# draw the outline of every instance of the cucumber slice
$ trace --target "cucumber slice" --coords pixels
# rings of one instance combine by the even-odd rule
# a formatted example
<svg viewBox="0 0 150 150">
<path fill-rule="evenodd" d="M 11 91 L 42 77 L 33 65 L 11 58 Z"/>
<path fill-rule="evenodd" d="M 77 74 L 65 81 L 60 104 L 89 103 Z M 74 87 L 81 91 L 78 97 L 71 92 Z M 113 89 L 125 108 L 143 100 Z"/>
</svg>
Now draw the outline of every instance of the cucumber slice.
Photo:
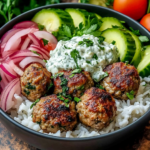
<svg viewBox="0 0 150 150">
<path fill-rule="evenodd" d="M 142 50 L 142 58 L 145 56 L 150 54 L 150 45 L 146 46 L 146 48 L 143 52 Z"/>
<path fill-rule="evenodd" d="M 123 26 L 118 19 L 111 17 L 105 17 L 101 19 L 102 23 L 100 29 L 100 31 L 103 31 L 109 28 L 112 28 L 112 26 L 118 26 L 123 27 Z"/>
<path fill-rule="evenodd" d="M 127 30 L 124 30 L 113 28 L 109 29 L 108 29 L 102 32 L 102 36 L 105 37 L 105 41 L 109 43 L 113 43 L 111 42 L 113 41 L 117 42 L 115 44 L 118 49 L 120 55 L 120 59 L 122 62 L 129 61 L 129 63 L 132 59 L 135 53 L 136 45 L 135 47 L 135 42 L 131 35 Z"/>
<path fill-rule="evenodd" d="M 137 70 L 138 70 L 140 76 L 145 77 L 150 75 L 150 54 L 149 54 L 145 56 L 144 56 L 142 60 L 138 66 Z"/>
<path fill-rule="evenodd" d="M 69 14 L 65 11 L 61 9 L 55 9 L 51 8 L 53 9 L 44 9 L 35 14 L 35 15 L 32 20 L 33 21 L 40 24 L 44 25 L 47 31 L 51 32 L 53 31 L 57 31 L 62 24 L 67 24 L 69 26 L 73 25 L 73 21 Z"/>
<path fill-rule="evenodd" d="M 83 9 L 78 9 L 68 8 L 65 10 L 69 13 L 73 20 L 75 28 L 76 26 L 77 28 L 82 21 L 85 26 L 86 22 L 86 21 L 90 15 L 90 19 L 97 18 L 95 14 L 96 13 L 87 12 L 87 11 Z"/>
<path fill-rule="evenodd" d="M 137 36 L 131 32 L 129 31 L 135 41 L 136 47 L 135 54 L 131 62 L 131 64 L 135 66 L 136 68 L 140 62 L 142 57 L 141 56 L 141 52 L 142 46 L 141 42 L 138 37 L 139 36 Z"/>
</svg>

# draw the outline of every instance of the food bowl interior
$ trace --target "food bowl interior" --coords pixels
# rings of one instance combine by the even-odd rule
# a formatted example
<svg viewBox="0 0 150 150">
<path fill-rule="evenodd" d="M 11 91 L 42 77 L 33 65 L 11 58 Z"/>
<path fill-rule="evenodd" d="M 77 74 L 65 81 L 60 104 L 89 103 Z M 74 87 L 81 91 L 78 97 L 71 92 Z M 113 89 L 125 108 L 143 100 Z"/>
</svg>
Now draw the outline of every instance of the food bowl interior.
<svg viewBox="0 0 150 150">
<path fill-rule="evenodd" d="M 69 3 L 63 3 L 65 4 L 60 4 L 45 6 L 37 8 L 22 14 L 12 20 L 3 26 L 0 30 L 0 37 L 7 31 L 11 29 L 16 23 L 27 20 L 31 20 L 32 18 L 35 14 L 36 13 L 42 9 L 51 8 L 58 8 L 62 9 L 69 8 L 76 8 L 85 9 L 91 12 L 94 12 L 98 14 L 103 17 L 108 17 L 106 16 L 113 17 L 114 17 L 122 21 L 125 21 L 127 26 L 130 27 L 131 27 L 136 30 L 139 30 L 141 34 L 147 36 L 150 40 L 150 33 L 142 26 L 136 21 L 120 13 L 110 9 L 94 5 L 87 4 Z M 118 134 L 122 134 L 122 136 L 125 136 L 131 132 L 143 125 L 149 118 L 150 120 L 150 111 L 149 111 L 136 121 L 129 125 L 123 128 L 108 134 L 96 136 L 95 137 L 77 138 L 64 138 L 52 136 L 36 132 L 18 123 L 12 119 L 2 110 L 0 110 L 1 115 L 1 119 L 5 126 L 9 129 L 11 127 L 7 127 L 10 126 L 13 128 L 14 128 L 14 133 L 16 132 L 15 129 L 16 130 L 14 126 L 16 126 L 22 130 L 25 130 L 22 132 L 30 132 L 33 136 L 33 134 L 39 136 L 49 139 L 65 141 L 70 141 L 74 142 L 77 141 L 79 142 L 97 139 L 102 139 L 107 140 L 108 137 L 114 138 L 120 135 Z M 9 125 L 7 125 L 8 122 Z M 7 123 L 6 122 L 7 119 Z"/>
</svg>

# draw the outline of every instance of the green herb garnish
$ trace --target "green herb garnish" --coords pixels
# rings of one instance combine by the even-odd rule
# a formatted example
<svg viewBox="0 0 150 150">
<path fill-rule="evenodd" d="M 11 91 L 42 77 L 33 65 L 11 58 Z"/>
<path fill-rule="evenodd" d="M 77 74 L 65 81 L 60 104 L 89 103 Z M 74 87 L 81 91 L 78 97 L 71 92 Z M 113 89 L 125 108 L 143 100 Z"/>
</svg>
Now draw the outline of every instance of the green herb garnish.
<svg viewBox="0 0 150 150">
<path fill-rule="evenodd" d="M 83 90 L 85 88 L 84 85 L 81 86 L 76 89 L 80 90 Z"/>
<path fill-rule="evenodd" d="M 112 41 L 112 44 L 115 45 L 116 41 Z"/>
<path fill-rule="evenodd" d="M 43 31 L 45 27 L 43 27 L 45 26 L 38 23 L 38 27 L 41 32 L 42 29 Z"/>
<path fill-rule="evenodd" d="M 77 102 L 77 103 L 81 101 L 81 99 L 77 97 L 74 97 L 74 101 Z"/>
<path fill-rule="evenodd" d="M 81 3 L 89 3 L 89 0 L 80 0 Z"/>
<path fill-rule="evenodd" d="M 40 125 L 41 124 L 41 120 L 40 122 L 35 122 Z"/>
<path fill-rule="evenodd" d="M 37 51 L 32 50 L 30 51 L 40 56 L 39 52 L 38 54 Z"/>
<path fill-rule="evenodd" d="M 129 61 L 125 61 L 125 64 L 128 65 L 129 63 Z"/>
<path fill-rule="evenodd" d="M 30 107 L 31 110 L 33 107 L 34 106 L 41 100 L 39 99 L 38 99 L 34 102 L 33 103 Z"/>
<path fill-rule="evenodd" d="M 98 40 L 99 44 L 102 44 L 105 39 L 105 37 L 100 36 Z"/>
<path fill-rule="evenodd" d="M 81 73 L 82 70 L 80 69 L 76 69 L 71 72 L 72 74 Z"/>
<path fill-rule="evenodd" d="M 66 46 L 65 44 L 64 47 L 64 48 L 68 49 L 72 49 L 71 48 Z"/>
<path fill-rule="evenodd" d="M 70 52 L 71 57 L 73 58 L 75 63 L 76 63 L 77 68 L 79 69 L 78 62 L 77 64 L 77 59 L 81 58 L 78 51 L 75 49 L 74 50 Z"/>
<path fill-rule="evenodd" d="M 129 92 L 131 93 L 126 93 L 127 96 L 131 101 L 134 97 L 134 93 L 135 93 L 132 89 L 132 91 Z"/>
<path fill-rule="evenodd" d="M 123 24 L 127 22 L 123 21 L 120 21 L 120 23 L 124 23 Z"/>
<path fill-rule="evenodd" d="M 91 62 L 90 61 L 86 61 L 86 63 L 91 64 Z"/>
<path fill-rule="evenodd" d="M 114 0 L 107 0 L 107 2 L 105 4 L 108 6 L 113 5 Z"/>
<path fill-rule="evenodd" d="M 134 32 L 134 34 L 139 36 L 140 35 L 140 31 L 139 30 L 135 30 L 131 27 L 129 27 L 132 32 L 133 34 Z"/>
<path fill-rule="evenodd" d="M 25 87 L 28 89 L 35 90 L 37 88 L 33 85 L 30 84 L 32 83 L 27 83 L 27 85 Z"/>
<path fill-rule="evenodd" d="M 104 90 L 104 88 L 101 84 L 99 87 L 99 88 Z"/>
<path fill-rule="evenodd" d="M 83 41 L 79 41 L 78 44 L 78 45 L 82 45 L 86 44 L 87 47 L 92 46 L 93 46 L 93 41 L 92 41 L 88 39 L 83 39 Z"/>
<path fill-rule="evenodd" d="M 29 93 L 31 92 L 24 89 L 25 94 L 27 95 L 31 94 Z"/>
<path fill-rule="evenodd" d="M 62 72 L 60 73 L 58 73 L 53 76 L 51 76 L 51 79 L 54 79 L 58 77 L 59 76 L 60 77 L 64 75 L 64 73 Z"/>
<path fill-rule="evenodd" d="M 44 44 L 44 47 L 46 44 L 47 46 L 49 41 L 45 39 L 42 39 L 42 40 Z"/>
<path fill-rule="evenodd" d="M 95 53 L 92 58 L 98 60 L 98 57 Z"/>
<path fill-rule="evenodd" d="M 103 72 L 105 73 L 102 78 L 102 79 L 108 76 L 109 75 L 108 72 Z"/>
<path fill-rule="evenodd" d="M 48 61 L 43 59 L 43 60 L 46 64 L 47 62 Z"/>
<path fill-rule="evenodd" d="M 143 42 L 149 42 L 149 38 L 146 36 L 139 36 L 140 41 Z"/>
<path fill-rule="evenodd" d="M 53 83 L 49 83 L 51 84 L 49 85 L 47 90 L 49 91 L 50 89 L 53 85 Z"/>
</svg>

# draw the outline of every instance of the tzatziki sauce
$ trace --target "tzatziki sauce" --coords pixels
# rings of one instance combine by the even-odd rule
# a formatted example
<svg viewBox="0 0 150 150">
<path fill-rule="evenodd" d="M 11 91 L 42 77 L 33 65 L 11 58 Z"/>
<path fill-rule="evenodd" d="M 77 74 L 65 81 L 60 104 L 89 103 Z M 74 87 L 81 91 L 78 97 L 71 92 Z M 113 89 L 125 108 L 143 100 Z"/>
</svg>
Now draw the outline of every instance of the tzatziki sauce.
<svg viewBox="0 0 150 150">
<path fill-rule="evenodd" d="M 106 74 L 103 70 L 106 66 L 113 63 L 118 61 L 118 54 L 119 56 L 117 49 L 115 45 L 105 42 L 99 43 L 99 38 L 95 37 L 92 35 L 84 35 L 82 36 L 78 36 L 74 37 L 70 40 L 66 41 L 59 41 L 55 49 L 55 50 L 50 51 L 50 59 L 47 61 L 46 66 L 47 70 L 53 74 L 54 76 L 60 70 L 72 70 L 77 68 L 77 66 L 74 60 L 71 56 L 71 51 L 75 50 L 79 52 L 79 58 L 77 58 L 77 63 L 79 67 L 80 68 L 91 73 L 92 78 L 97 82 L 99 82 Z M 90 44 L 90 46 L 83 42 L 86 39 L 87 39 L 93 42 L 92 47 Z"/>
</svg>

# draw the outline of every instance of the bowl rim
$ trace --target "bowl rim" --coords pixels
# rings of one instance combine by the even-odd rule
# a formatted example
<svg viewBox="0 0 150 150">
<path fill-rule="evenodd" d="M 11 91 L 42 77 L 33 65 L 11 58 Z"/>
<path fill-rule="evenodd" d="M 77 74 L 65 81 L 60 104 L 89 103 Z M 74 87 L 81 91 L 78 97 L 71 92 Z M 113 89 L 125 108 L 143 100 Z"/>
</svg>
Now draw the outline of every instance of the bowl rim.
<svg viewBox="0 0 150 150">
<path fill-rule="evenodd" d="M 126 131 L 134 125 L 139 123 L 140 122 L 144 121 L 144 119 L 148 117 L 150 113 L 150 109 L 143 115 L 135 121 L 128 125 L 115 131 L 108 133 L 105 134 L 88 137 L 76 138 L 72 138 L 60 137 L 52 135 L 45 134 L 31 129 L 25 126 L 11 118 L 11 117 L 0 108 L 0 114 L 10 122 L 19 128 L 27 132 L 34 134 L 34 135 L 50 139 L 65 141 L 70 141 L 74 142 L 78 141 L 79 142 L 91 140 L 100 139 L 105 138 L 109 136 L 113 136 L 124 131 L 124 132 Z M 59 4 L 55 4 L 43 6 L 30 10 L 21 14 L 2 26 L 0 29 L 1 31 L 4 27 L 5 29 L 10 23 L 15 21 L 19 18 L 22 18 L 22 16 L 24 17 L 25 15 L 32 12 L 33 11 L 50 8 L 53 7 L 63 5 L 69 7 L 69 6 L 72 7 L 75 5 L 81 5 L 85 7 L 86 10 L 86 6 L 93 8 L 95 7 L 99 9 L 103 9 L 110 12 L 110 13 L 112 12 L 119 15 L 120 16 L 127 19 L 135 24 L 136 24 L 146 32 L 150 35 L 149 31 L 138 22 L 127 16 L 123 14 L 112 9 L 100 6 L 90 4 L 72 3 L 61 3 Z"/>
</svg>

